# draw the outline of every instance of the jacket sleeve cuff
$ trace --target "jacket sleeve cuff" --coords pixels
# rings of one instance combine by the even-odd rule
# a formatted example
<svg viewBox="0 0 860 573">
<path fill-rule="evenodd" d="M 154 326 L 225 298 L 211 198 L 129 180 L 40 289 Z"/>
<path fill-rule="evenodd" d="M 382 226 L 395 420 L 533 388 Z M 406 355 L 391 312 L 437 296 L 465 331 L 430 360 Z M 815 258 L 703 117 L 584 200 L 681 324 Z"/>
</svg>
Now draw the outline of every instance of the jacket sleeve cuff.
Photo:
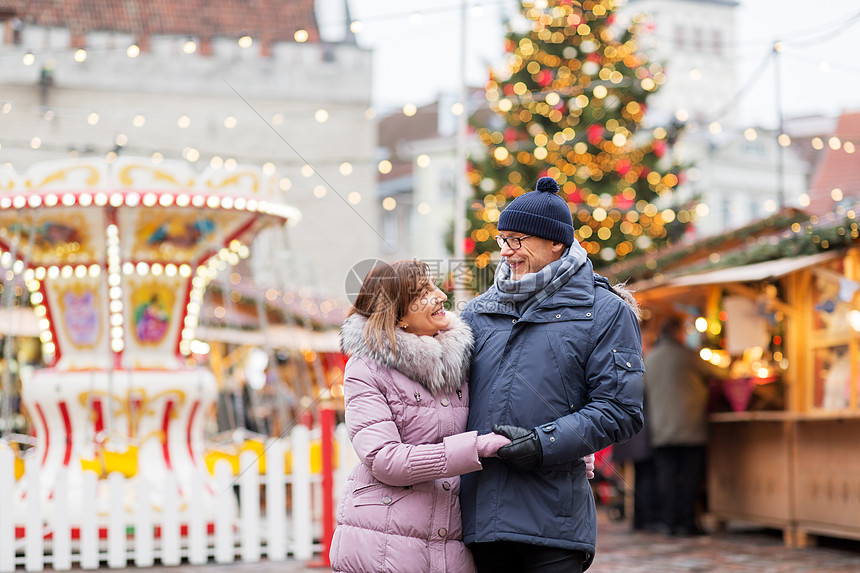
<svg viewBox="0 0 860 573">
<path fill-rule="evenodd" d="M 477 449 L 477 431 L 471 431 L 445 437 L 443 440 L 447 465 L 446 472 L 450 475 L 458 475 L 468 473 L 479 470 L 483 467 L 479 461 Z"/>
</svg>

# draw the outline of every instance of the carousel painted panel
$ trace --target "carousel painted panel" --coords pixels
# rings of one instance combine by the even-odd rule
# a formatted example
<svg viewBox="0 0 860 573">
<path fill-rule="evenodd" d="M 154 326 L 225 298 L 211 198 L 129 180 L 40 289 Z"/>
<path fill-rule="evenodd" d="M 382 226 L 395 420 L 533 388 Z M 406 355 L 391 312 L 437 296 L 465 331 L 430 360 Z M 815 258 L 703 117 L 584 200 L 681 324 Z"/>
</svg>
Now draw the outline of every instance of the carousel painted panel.
<svg viewBox="0 0 860 573">
<path fill-rule="evenodd" d="M 13 209 L 0 211 L 0 246 L 6 251 L 14 251 L 19 259 L 32 266 L 56 266 L 60 265 L 97 264 L 104 260 L 105 254 L 104 218 L 101 210 L 84 210 L 68 207 L 60 207 L 49 210 L 19 210 Z"/>
<path fill-rule="evenodd" d="M 56 367 L 63 370 L 107 369 L 110 365 L 110 356 L 108 333 L 108 299 L 107 286 L 101 276 L 82 275 L 72 274 L 41 283 L 51 312 L 41 322 L 43 339 L 52 338 L 56 347 L 57 362 Z"/>
<path fill-rule="evenodd" d="M 149 274 L 126 277 L 124 293 L 125 321 L 126 325 L 125 348 L 123 359 L 124 367 L 131 368 L 149 369 L 156 368 L 176 368 L 181 366 L 176 357 L 176 352 L 190 284 L 189 279 L 177 274 L 171 277 L 162 275 L 155 276 L 150 269 Z"/>
<path fill-rule="evenodd" d="M 217 211 L 212 209 L 175 206 L 169 209 L 141 208 L 119 210 L 118 219 L 122 243 L 126 251 L 126 260 L 153 262 L 172 262 L 176 264 L 198 264 L 206 255 L 210 255 L 221 249 L 229 239 L 252 221 L 254 215 L 238 211 Z"/>
</svg>

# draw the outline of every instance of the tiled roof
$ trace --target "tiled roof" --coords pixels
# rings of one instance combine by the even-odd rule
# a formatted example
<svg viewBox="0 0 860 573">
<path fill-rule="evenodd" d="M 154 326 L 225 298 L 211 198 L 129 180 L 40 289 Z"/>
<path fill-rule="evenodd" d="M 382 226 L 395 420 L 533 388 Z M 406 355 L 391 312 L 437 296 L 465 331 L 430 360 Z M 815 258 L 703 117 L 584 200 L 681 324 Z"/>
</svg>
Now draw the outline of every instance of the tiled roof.
<svg viewBox="0 0 860 573">
<path fill-rule="evenodd" d="M 841 189 L 846 199 L 860 199 L 860 150 L 848 154 L 843 147 L 835 150 L 827 146 L 824 151 L 824 156 L 818 163 L 810 183 L 810 212 L 815 213 L 822 213 L 832 210 L 834 204 L 830 194 L 835 187 Z M 833 136 L 837 137 L 843 142 L 850 141 L 860 149 L 860 144 L 860 112 L 842 113 L 839 119 Z"/>
<path fill-rule="evenodd" d="M 155 34 L 186 35 L 204 38 L 250 36 L 265 43 L 294 40 L 294 32 L 304 29 L 308 32 L 310 42 L 320 41 L 315 17 L 313 0 L 36 0 L 0 0 L 0 12 L 14 12 L 23 22 L 41 26 L 67 27 L 78 34 L 90 31 L 111 31 L 131 33 L 144 37 Z"/>
</svg>

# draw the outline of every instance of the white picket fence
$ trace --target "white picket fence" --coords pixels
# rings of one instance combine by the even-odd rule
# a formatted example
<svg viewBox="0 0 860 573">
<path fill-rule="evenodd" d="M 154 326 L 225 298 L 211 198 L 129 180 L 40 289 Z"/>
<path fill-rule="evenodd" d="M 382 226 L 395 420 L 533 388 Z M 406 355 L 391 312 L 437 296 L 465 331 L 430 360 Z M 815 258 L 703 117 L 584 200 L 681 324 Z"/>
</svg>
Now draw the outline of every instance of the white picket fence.
<svg viewBox="0 0 860 573">
<path fill-rule="evenodd" d="M 12 572 L 22 565 L 26 571 L 41 571 L 48 567 L 57 571 L 69 570 L 76 564 L 82 569 L 142 567 L 179 565 L 185 558 L 189 564 L 203 564 L 213 558 L 216 563 L 256 562 L 264 557 L 272 561 L 311 559 L 320 552 L 321 518 L 320 474 L 311 474 L 311 431 L 301 425 L 293 429 L 289 439 L 273 439 L 266 443 L 264 476 L 259 475 L 256 455 L 248 450 L 240 456 L 241 473 L 234 478 L 228 461 L 220 460 L 215 467 L 216 500 L 213 520 L 208 524 L 203 505 L 204 475 L 193 476 L 187 502 L 187 522 L 180 523 L 177 496 L 165 495 L 161 512 L 154 512 L 148 503 L 135 503 L 131 535 L 123 503 L 125 476 L 114 472 L 107 477 L 110 502 L 105 537 L 100 531 L 94 503 L 85 504 L 74 537 L 69 518 L 69 491 L 65 480 L 59 475 L 52 488 L 53 517 L 47 518 L 39 496 L 39 460 L 30 455 L 22 479 L 26 489 L 26 519 L 24 536 L 17 540 L 12 508 L 15 491 L 14 454 L 10 448 L 0 448 L 0 573 Z M 335 432 L 338 455 L 334 484 L 335 504 L 347 476 L 357 459 L 348 441 L 345 428 L 341 424 Z M 98 478 L 94 472 L 84 472 L 82 500 L 95 500 Z M 177 491 L 176 476 L 168 473 L 160 491 Z M 137 498 L 147 500 L 149 496 L 145 480 L 136 480 Z M 288 440 L 292 458 L 292 474 L 284 474 L 285 449 Z M 289 512 L 286 495 L 289 483 L 291 495 Z M 234 488 L 238 488 L 238 515 L 236 509 Z M 186 534 L 181 534 L 182 525 L 187 527 Z"/>
</svg>

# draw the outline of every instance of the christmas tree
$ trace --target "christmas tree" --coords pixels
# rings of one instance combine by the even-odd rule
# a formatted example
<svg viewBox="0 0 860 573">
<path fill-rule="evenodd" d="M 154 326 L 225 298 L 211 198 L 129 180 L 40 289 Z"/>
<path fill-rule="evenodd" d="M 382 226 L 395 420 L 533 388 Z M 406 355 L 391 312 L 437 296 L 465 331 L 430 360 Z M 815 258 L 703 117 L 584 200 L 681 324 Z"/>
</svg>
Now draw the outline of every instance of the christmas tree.
<svg viewBox="0 0 860 573">
<path fill-rule="evenodd" d="M 470 227 L 464 250 L 474 259 L 476 290 L 483 290 L 491 279 L 491 256 L 499 251 L 494 239 L 499 213 L 510 200 L 532 189 L 540 176 L 556 178 L 570 207 L 580 241 L 597 267 L 664 245 L 680 237 L 693 214 L 689 210 L 672 207 L 680 170 L 668 153 L 677 135 L 679 125 L 638 130 L 647 110 L 646 101 L 666 79 L 660 64 L 648 61 L 635 41 L 639 20 L 635 18 L 626 28 L 614 25 L 614 0 L 525 0 L 521 10 L 528 29 L 520 33 L 509 27 L 506 37 L 507 72 L 490 75 L 485 94 L 493 113 L 482 125 L 473 125 L 487 152 L 485 159 L 470 162 L 468 176 L 476 194 L 468 209 Z"/>
</svg>

